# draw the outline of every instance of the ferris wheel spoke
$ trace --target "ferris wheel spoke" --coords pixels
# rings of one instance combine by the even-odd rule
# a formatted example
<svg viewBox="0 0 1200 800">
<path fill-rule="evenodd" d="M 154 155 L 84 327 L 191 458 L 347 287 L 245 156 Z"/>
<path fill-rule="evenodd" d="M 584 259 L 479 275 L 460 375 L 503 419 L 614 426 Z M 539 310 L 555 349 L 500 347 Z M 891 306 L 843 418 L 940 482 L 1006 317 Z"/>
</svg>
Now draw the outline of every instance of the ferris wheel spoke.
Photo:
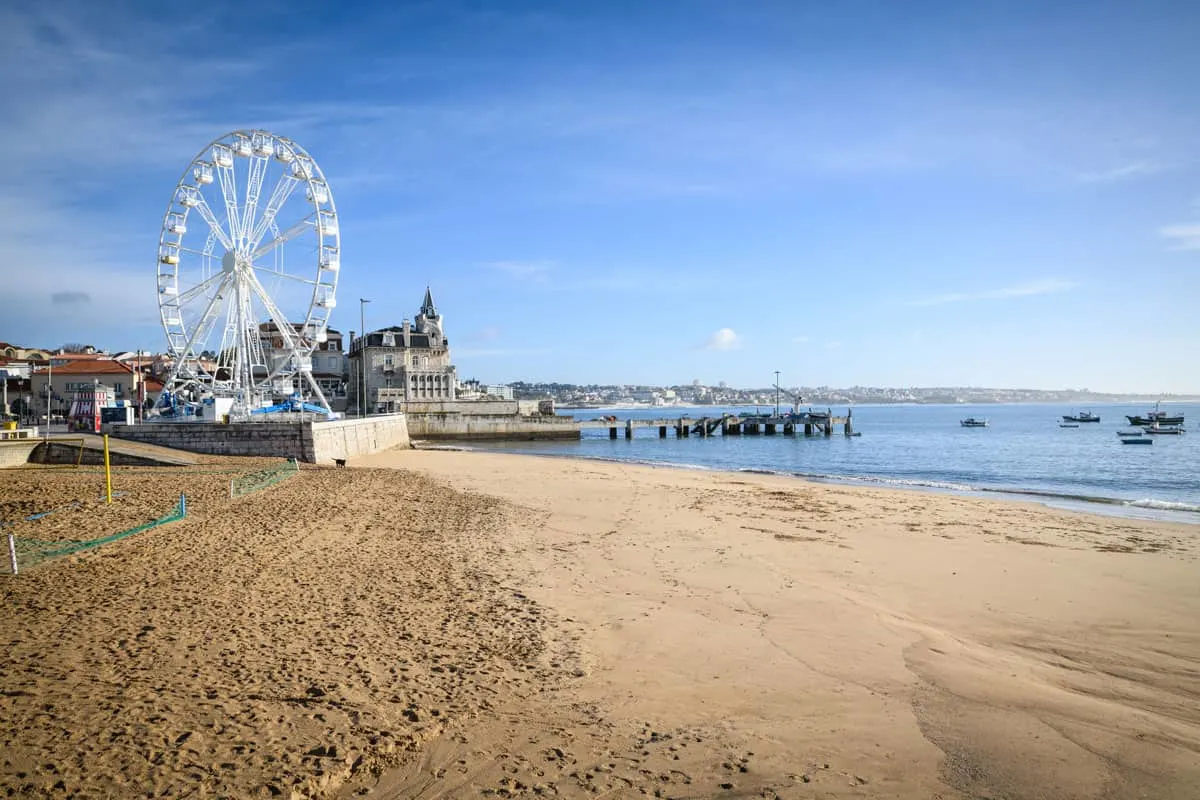
<svg viewBox="0 0 1200 800">
<path fill-rule="evenodd" d="M 262 156 L 254 155 L 252 159 L 246 190 L 246 200 L 243 210 L 239 229 L 243 234 L 252 231 L 262 186 L 270 159 Z"/>
<path fill-rule="evenodd" d="M 236 174 L 232 165 L 219 167 L 217 171 L 225 205 L 226 215 L 230 238 L 235 243 L 240 237 L 238 202 L 236 188 Z"/>
<path fill-rule="evenodd" d="M 300 182 L 297 178 L 286 172 L 281 177 L 274 188 L 262 215 L 256 223 L 247 240 L 248 248 L 257 248 L 262 238 L 274 222 L 276 216 Z"/>
<path fill-rule="evenodd" d="M 218 289 L 213 295 L 200 318 L 195 325 L 192 333 L 182 351 L 178 354 L 178 358 L 183 359 L 188 358 L 202 332 L 211 329 L 211 323 L 215 318 L 213 313 L 218 301 L 222 299 L 222 290 L 227 283 L 228 273 L 222 273 Z"/>
<path fill-rule="evenodd" d="M 310 286 L 318 286 L 318 281 L 283 272 L 278 271 L 270 267 L 254 265 L 254 269 L 265 276 L 273 278 L 282 278 L 304 284 Z"/>
<path fill-rule="evenodd" d="M 247 271 L 246 275 L 251 286 L 275 323 L 276 328 L 288 349 L 294 352 L 299 351 L 300 343 L 297 339 L 296 334 L 290 322 L 278 307 L 252 271 Z"/>
<path fill-rule="evenodd" d="M 187 253 L 201 257 L 208 258 L 213 258 L 213 253 L 209 250 L 205 250 L 203 251 L 180 246 L 176 249 L 183 253 Z"/>
<path fill-rule="evenodd" d="M 281 233 L 270 241 L 256 248 L 250 255 L 250 261 L 255 261 L 267 253 L 299 235 L 315 224 L 315 214 L 309 214 L 291 227 Z"/>
<path fill-rule="evenodd" d="M 180 305 L 189 302 L 205 292 L 214 285 L 220 282 L 225 277 L 225 272 L 219 272 L 193 287 L 178 295 L 177 302 Z M 217 294 L 220 294 L 218 290 Z"/>
<path fill-rule="evenodd" d="M 233 246 L 231 237 L 225 232 L 212 210 L 203 196 L 197 192 L 195 196 L 198 202 L 195 207 L 196 210 L 208 225 L 213 235 L 219 240 L 226 250 L 232 249 Z"/>
</svg>

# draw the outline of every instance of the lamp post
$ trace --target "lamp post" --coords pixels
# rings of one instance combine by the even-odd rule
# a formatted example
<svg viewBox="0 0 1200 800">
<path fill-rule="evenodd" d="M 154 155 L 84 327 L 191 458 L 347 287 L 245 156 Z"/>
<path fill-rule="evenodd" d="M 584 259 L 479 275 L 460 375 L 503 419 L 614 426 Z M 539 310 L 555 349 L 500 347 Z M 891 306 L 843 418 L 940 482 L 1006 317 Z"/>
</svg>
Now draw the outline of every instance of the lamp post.
<svg viewBox="0 0 1200 800">
<path fill-rule="evenodd" d="M 368 299 L 360 298 L 360 366 L 361 388 L 359 396 L 359 417 L 365 416 L 368 407 L 366 401 L 367 384 L 366 359 L 367 358 L 366 347 L 367 343 L 365 325 L 365 304 L 372 302 Z"/>
<path fill-rule="evenodd" d="M 780 386 L 779 381 L 780 371 L 776 370 L 775 373 L 776 378 L 775 381 L 776 395 L 775 416 L 779 418 L 780 412 Z"/>
<path fill-rule="evenodd" d="M 52 379 L 52 370 L 53 362 L 51 357 L 48 361 L 47 399 L 45 440 L 48 442 L 51 420 Z"/>
</svg>

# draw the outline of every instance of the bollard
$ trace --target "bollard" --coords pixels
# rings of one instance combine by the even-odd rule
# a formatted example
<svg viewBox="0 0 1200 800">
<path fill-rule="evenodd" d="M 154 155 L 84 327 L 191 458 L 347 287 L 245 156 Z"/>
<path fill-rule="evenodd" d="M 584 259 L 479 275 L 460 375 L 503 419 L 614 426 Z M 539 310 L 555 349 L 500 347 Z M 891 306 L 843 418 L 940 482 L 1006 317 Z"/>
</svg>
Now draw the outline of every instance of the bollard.
<svg viewBox="0 0 1200 800">
<path fill-rule="evenodd" d="M 13 575 L 18 575 L 18 564 L 15 545 L 15 541 L 13 533 L 9 532 L 7 536 L 10 561 L 11 571 Z"/>
<path fill-rule="evenodd" d="M 103 434 L 103 450 L 106 485 L 106 504 L 112 504 L 112 487 L 110 461 L 109 442 L 109 434 Z"/>
</svg>

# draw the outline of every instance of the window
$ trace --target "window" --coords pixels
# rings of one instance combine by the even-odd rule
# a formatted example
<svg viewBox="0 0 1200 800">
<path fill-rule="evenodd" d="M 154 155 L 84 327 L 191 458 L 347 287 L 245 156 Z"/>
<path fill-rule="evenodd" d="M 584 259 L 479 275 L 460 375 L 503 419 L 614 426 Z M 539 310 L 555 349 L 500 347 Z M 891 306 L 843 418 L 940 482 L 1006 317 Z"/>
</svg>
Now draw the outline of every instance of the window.
<svg viewBox="0 0 1200 800">
<path fill-rule="evenodd" d="M 393 356 L 389 354 L 385 356 L 384 363 L 386 368 L 393 368 L 394 364 Z"/>
</svg>

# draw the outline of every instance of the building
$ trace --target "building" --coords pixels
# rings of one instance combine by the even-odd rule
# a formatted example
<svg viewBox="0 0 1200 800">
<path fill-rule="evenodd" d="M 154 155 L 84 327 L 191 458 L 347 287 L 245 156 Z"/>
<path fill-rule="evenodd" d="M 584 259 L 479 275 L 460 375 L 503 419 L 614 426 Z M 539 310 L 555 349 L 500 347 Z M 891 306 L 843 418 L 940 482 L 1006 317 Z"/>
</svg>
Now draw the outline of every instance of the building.
<svg viewBox="0 0 1200 800">
<path fill-rule="evenodd" d="M 412 323 L 405 319 L 402 324 L 367 333 L 353 340 L 349 356 L 348 411 L 357 412 L 360 407 L 367 413 L 384 413 L 404 410 L 404 403 L 450 401 L 456 398 L 457 374 L 450 362 L 449 346 L 444 331 L 444 320 L 435 307 L 430 290 L 427 286 L 422 306 Z"/>
<path fill-rule="evenodd" d="M 7 359 L 13 361 L 35 361 L 44 362 L 48 360 L 51 351 L 34 348 L 25 348 L 5 342 L 0 342 L 0 358 Z"/>
<path fill-rule="evenodd" d="M 97 382 L 112 388 L 116 401 L 137 406 L 139 400 L 145 400 L 142 376 L 135 366 L 105 357 L 92 356 L 87 358 L 52 356 L 49 366 L 35 368 L 29 381 L 35 408 L 41 413 L 45 414 L 48 398 L 52 415 L 62 415 L 67 412 L 74 394 L 79 391 L 92 389 Z"/>
<path fill-rule="evenodd" d="M 324 341 L 319 341 L 311 355 L 311 368 L 313 377 L 333 410 L 343 410 L 345 406 L 347 365 L 343 345 L 343 336 L 339 331 L 327 328 L 324 332 Z M 259 325 L 259 335 L 268 368 L 272 371 L 287 366 L 286 361 L 289 355 L 285 348 L 283 338 L 274 322 L 266 322 Z M 298 376 L 293 382 L 293 389 L 300 391 L 308 391 L 309 387 L 301 386 Z M 304 331 L 303 323 L 290 323 L 298 336 Z"/>
</svg>

